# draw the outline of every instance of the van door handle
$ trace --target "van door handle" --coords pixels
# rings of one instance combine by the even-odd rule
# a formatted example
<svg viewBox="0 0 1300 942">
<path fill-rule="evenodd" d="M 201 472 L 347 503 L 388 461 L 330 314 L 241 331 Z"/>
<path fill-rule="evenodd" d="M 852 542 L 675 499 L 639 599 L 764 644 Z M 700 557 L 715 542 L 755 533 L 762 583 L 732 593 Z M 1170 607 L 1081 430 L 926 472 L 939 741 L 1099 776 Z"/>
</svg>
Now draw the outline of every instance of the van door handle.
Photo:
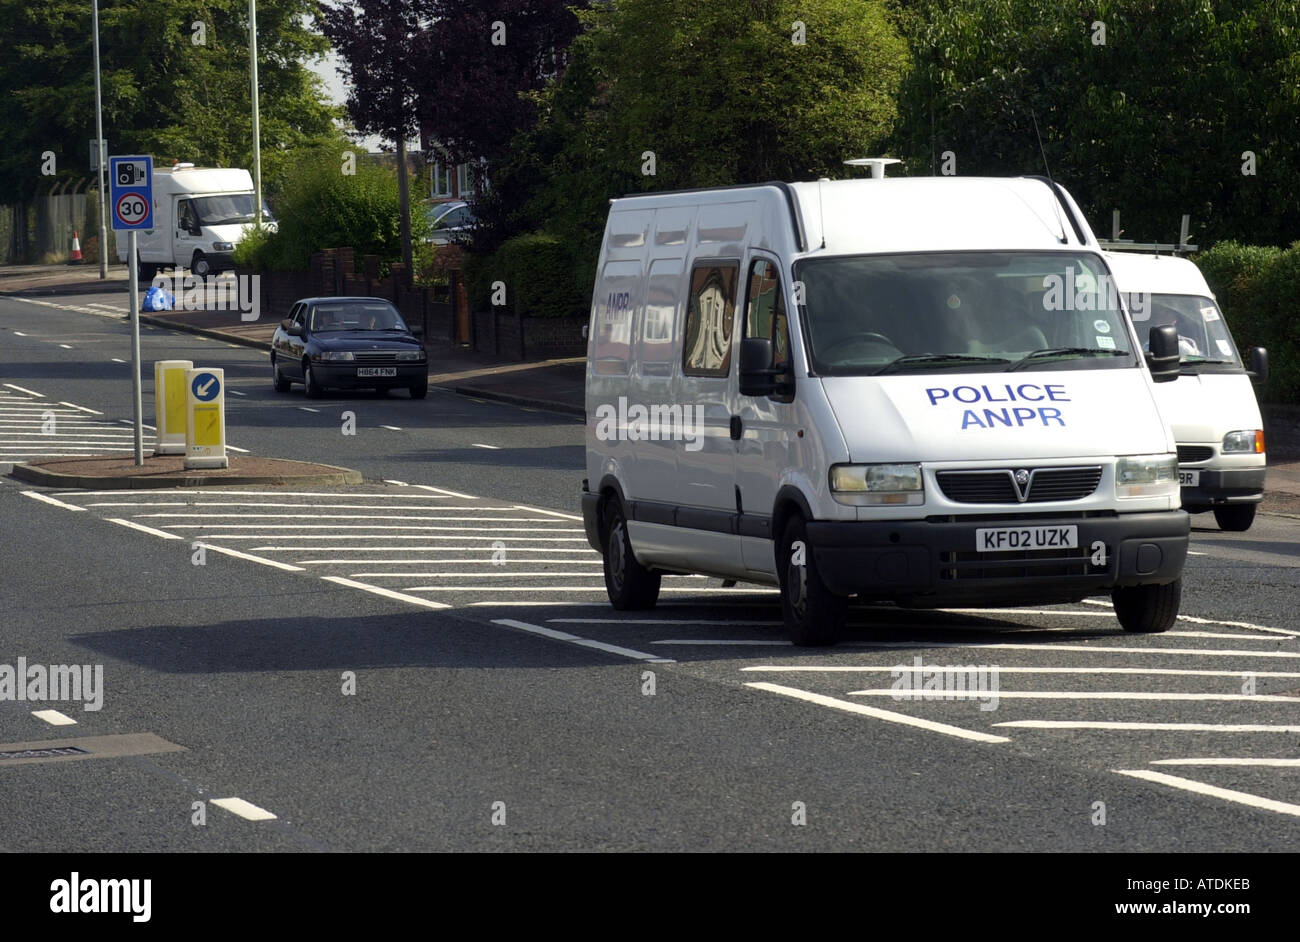
<svg viewBox="0 0 1300 942">
<path fill-rule="evenodd" d="M 733 415 L 730 419 L 730 439 L 738 441 L 742 436 L 743 424 L 741 416 L 737 415 Z"/>
</svg>

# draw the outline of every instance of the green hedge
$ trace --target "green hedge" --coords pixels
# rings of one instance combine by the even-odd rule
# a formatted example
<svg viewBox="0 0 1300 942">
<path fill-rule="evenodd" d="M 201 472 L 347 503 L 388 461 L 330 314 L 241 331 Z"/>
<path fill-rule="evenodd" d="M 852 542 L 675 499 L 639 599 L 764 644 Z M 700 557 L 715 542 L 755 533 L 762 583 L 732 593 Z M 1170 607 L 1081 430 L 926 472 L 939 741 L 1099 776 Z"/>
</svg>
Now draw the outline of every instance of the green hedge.
<svg viewBox="0 0 1300 942">
<path fill-rule="evenodd" d="M 488 256 L 469 256 L 466 261 L 465 278 L 471 305 L 477 310 L 484 310 L 491 306 L 492 284 L 499 281 L 504 283 L 506 291 L 506 309 L 525 317 L 560 317 L 586 313 L 590 302 L 590 284 L 583 288 L 577 270 L 577 261 L 569 244 L 558 236 L 539 232 L 515 236 L 505 241 L 496 252 Z"/>
<path fill-rule="evenodd" d="M 1231 328 L 1238 347 L 1245 358 L 1252 346 L 1263 346 L 1269 350 L 1270 378 L 1259 394 L 1263 402 L 1300 404 L 1300 290 L 1300 241 L 1285 250 L 1266 246 L 1251 246 L 1227 240 L 1193 258 L 1215 294 Z"/>
</svg>

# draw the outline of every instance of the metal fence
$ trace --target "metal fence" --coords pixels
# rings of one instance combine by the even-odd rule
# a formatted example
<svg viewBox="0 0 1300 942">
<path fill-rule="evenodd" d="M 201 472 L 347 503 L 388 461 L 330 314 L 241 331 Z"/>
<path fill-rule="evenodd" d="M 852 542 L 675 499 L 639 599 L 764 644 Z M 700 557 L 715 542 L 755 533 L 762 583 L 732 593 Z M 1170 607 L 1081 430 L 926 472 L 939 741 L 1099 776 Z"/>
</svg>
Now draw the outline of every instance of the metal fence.
<svg viewBox="0 0 1300 942">
<path fill-rule="evenodd" d="M 83 243 L 91 234 L 89 226 L 98 223 L 88 215 L 94 208 L 93 176 L 52 181 L 46 192 L 21 203 L 0 205 L 0 264 L 31 263 L 66 261 L 70 257 L 74 231 L 78 232 Z"/>
</svg>

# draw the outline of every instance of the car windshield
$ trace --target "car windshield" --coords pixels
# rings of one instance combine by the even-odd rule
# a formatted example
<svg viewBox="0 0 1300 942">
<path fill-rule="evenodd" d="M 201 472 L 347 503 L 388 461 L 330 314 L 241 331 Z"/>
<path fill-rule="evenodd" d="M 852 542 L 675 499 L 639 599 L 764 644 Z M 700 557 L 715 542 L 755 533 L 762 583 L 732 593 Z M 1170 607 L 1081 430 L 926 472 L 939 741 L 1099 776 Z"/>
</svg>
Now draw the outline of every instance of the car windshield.
<svg viewBox="0 0 1300 942">
<path fill-rule="evenodd" d="M 254 217 L 254 193 L 233 193 L 196 198 L 194 202 L 200 224 L 206 226 L 252 222 Z M 271 223 L 274 219 L 267 202 L 263 200 L 262 219 Z"/>
<path fill-rule="evenodd" d="M 1181 373 L 1231 372 L 1245 369 L 1221 312 L 1216 303 L 1208 297 L 1187 295 L 1153 294 L 1146 296 L 1130 294 L 1129 309 L 1144 345 L 1149 344 L 1149 329 L 1153 326 L 1173 325 L 1178 329 Z"/>
<path fill-rule="evenodd" d="M 795 277 L 804 287 L 803 319 L 813 370 L 825 375 L 1115 368 L 1136 365 L 1118 296 L 1098 256 L 1065 253 L 967 252 L 806 259 L 796 264 Z"/>
<path fill-rule="evenodd" d="M 389 304 L 382 302 L 341 301 L 318 304 L 313 308 L 308 329 L 315 333 L 338 331 L 406 331 L 407 327 L 398 312 Z"/>
</svg>

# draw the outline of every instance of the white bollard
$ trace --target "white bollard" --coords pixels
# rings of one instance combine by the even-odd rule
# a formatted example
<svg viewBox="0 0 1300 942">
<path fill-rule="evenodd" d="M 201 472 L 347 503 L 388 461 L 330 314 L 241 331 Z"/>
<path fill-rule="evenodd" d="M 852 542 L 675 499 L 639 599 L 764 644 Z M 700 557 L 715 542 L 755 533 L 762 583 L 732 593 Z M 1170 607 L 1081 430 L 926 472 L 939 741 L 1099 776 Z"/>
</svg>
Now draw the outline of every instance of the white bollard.
<svg viewBox="0 0 1300 942">
<path fill-rule="evenodd" d="M 156 442 L 154 455 L 186 455 L 187 406 L 187 372 L 194 368 L 191 360 L 164 360 L 155 362 L 154 375 Z"/>
<path fill-rule="evenodd" d="M 187 422 L 184 467 L 188 469 L 208 469 L 229 467 L 226 454 L 224 410 L 224 370 L 216 368 L 200 368 L 186 370 L 186 406 Z"/>
</svg>

